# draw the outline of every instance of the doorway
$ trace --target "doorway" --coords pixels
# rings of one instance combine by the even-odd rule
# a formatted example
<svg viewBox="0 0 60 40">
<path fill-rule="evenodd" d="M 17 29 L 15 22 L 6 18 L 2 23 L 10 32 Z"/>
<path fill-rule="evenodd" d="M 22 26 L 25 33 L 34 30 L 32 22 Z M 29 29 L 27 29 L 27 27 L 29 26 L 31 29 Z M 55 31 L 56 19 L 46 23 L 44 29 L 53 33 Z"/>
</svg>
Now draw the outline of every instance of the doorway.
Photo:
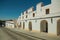
<svg viewBox="0 0 60 40">
<path fill-rule="evenodd" d="M 46 20 L 42 20 L 40 26 L 41 24 L 41 32 L 45 32 L 48 33 L 48 24 Z"/>
<path fill-rule="evenodd" d="M 29 22 L 29 30 L 32 31 L 32 22 Z"/>
<path fill-rule="evenodd" d="M 57 23 L 57 35 L 60 35 L 60 20 L 58 20 Z"/>
</svg>

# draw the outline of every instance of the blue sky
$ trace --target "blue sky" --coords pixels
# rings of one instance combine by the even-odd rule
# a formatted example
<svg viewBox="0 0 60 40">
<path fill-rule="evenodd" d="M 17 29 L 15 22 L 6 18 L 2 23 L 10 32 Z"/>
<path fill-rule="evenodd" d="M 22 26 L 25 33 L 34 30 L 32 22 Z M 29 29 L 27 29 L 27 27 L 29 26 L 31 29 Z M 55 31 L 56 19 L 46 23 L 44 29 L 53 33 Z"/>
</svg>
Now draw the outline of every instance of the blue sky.
<svg viewBox="0 0 60 40">
<path fill-rule="evenodd" d="M 1 20 L 13 19 L 17 19 L 21 13 L 22 12 L 26 10 L 32 6 L 34 6 L 35 7 L 37 3 L 42 2 L 46 5 L 50 3 L 52 1 L 48 0 L 0 0 L 0 20 L 3 19 Z"/>
</svg>

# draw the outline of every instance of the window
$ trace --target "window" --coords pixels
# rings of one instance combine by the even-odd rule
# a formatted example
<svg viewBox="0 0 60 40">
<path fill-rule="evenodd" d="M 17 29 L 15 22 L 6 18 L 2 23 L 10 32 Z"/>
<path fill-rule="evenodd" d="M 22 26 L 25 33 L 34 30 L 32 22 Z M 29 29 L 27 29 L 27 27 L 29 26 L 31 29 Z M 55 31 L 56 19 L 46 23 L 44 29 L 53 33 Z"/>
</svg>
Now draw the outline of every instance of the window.
<svg viewBox="0 0 60 40">
<path fill-rule="evenodd" d="M 45 4 L 41 4 L 41 7 L 45 6 L 43 5 Z"/>
<path fill-rule="evenodd" d="M 35 17 L 35 13 L 33 13 L 33 17 Z"/>
<path fill-rule="evenodd" d="M 49 14 L 49 9 L 46 9 L 46 14 Z"/>
<path fill-rule="evenodd" d="M 27 19 L 27 14 L 26 17 Z"/>
</svg>

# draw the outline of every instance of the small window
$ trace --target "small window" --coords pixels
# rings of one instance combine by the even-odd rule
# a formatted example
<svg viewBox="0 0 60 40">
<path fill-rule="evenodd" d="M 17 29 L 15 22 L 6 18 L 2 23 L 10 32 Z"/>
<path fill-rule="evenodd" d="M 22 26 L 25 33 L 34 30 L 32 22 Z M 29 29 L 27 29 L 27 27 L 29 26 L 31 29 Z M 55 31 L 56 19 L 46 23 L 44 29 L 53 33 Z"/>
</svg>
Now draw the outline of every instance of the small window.
<svg viewBox="0 0 60 40">
<path fill-rule="evenodd" d="M 45 6 L 43 5 L 45 4 L 41 4 L 41 7 Z"/>
<path fill-rule="evenodd" d="M 27 14 L 26 17 L 27 19 Z"/>
<path fill-rule="evenodd" d="M 35 13 L 33 13 L 33 17 L 35 17 Z"/>
<path fill-rule="evenodd" d="M 46 14 L 49 14 L 49 9 L 46 9 Z"/>
</svg>

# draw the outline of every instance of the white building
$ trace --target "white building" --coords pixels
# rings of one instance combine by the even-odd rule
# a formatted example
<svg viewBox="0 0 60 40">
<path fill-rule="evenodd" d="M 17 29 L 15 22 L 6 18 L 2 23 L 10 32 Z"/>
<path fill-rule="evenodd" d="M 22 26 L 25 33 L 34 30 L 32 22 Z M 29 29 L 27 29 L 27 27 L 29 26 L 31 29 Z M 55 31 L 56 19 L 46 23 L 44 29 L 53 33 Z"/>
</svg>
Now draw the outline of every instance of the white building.
<svg viewBox="0 0 60 40">
<path fill-rule="evenodd" d="M 12 21 L 6 21 L 5 25 L 6 25 L 7 28 L 14 28 L 14 22 Z"/>
<path fill-rule="evenodd" d="M 36 6 L 36 10 L 34 12 L 33 7 L 29 8 L 28 10 L 23 13 L 21 13 L 21 17 L 20 15 L 17 21 L 18 24 L 20 28 L 25 30 L 34 31 L 45 32 L 51 34 L 59 35 L 60 33 L 60 0 L 51 0 L 51 4 L 45 6 L 44 7 L 42 2 L 37 4 Z"/>
</svg>

